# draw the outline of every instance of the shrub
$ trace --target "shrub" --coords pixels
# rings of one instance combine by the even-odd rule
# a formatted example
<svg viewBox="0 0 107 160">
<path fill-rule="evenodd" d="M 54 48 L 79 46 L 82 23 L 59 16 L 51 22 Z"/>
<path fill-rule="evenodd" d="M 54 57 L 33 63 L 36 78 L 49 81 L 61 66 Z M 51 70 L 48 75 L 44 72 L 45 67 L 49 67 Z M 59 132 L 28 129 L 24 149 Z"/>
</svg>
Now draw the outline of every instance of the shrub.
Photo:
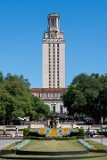
<svg viewBox="0 0 107 160">
<path fill-rule="evenodd" d="M 79 131 L 79 136 L 84 136 L 84 129 L 82 127 L 78 129 Z"/>
<path fill-rule="evenodd" d="M 24 137 L 29 135 L 30 129 L 31 128 L 25 128 L 23 132 L 23 135 Z"/>
<path fill-rule="evenodd" d="M 57 140 L 76 140 L 78 138 L 76 136 L 70 137 L 39 137 L 31 136 L 27 136 L 23 138 L 28 139 L 42 140 L 54 140 L 52 139 Z"/>
<path fill-rule="evenodd" d="M 76 136 L 76 139 L 84 139 L 84 136 Z"/>
<path fill-rule="evenodd" d="M 104 124 L 107 124 L 107 116 L 104 121 Z"/>
</svg>

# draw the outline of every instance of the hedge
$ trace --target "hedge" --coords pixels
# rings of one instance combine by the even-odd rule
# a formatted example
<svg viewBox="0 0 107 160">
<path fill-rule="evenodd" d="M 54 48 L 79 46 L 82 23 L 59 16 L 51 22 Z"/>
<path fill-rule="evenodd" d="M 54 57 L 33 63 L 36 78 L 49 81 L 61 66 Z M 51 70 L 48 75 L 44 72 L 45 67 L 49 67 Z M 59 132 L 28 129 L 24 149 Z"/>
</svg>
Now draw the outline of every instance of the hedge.
<svg viewBox="0 0 107 160">
<path fill-rule="evenodd" d="M 65 137 L 42 137 L 28 136 L 24 136 L 24 139 L 29 139 L 42 140 L 54 140 L 52 139 L 57 140 L 73 140 L 80 139 L 84 139 L 84 137 L 83 136 L 79 136 Z"/>
</svg>

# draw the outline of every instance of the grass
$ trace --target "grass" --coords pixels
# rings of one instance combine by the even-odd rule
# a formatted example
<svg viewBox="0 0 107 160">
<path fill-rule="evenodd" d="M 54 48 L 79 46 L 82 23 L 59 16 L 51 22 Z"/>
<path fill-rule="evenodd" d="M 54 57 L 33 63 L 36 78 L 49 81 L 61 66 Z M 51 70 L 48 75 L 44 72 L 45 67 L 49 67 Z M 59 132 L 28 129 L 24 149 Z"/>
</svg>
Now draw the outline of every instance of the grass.
<svg viewBox="0 0 107 160">
<path fill-rule="evenodd" d="M 94 141 L 86 141 L 91 145 L 92 145 L 97 149 L 103 149 L 107 151 L 107 146 L 103 145 L 100 143 L 98 143 Z"/>
<path fill-rule="evenodd" d="M 55 140 L 46 140 L 42 141 L 36 140 L 31 140 L 31 142 L 24 147 L 23 146 L 22 150 L 33 151 L 48 151 L 52 152 L 63 151 L 61 152 L 66 151 L 84 151 L 87 149 L 84 147 L 75 140 L 67 140 L 63 141 L 57 140 L 59 141 Z"/>
<path fill-rule="evenodd" d="M 77 140 L 60 141 L 53 140 L 49 141 L 48 139 L 48 141 L 30 140 L 32 141 L 21 150 L 40 151 L 79 151 L 81 150 L 82 151 L 86 149 L 80 144 L 75 141 Z M 63 155 L 63 152 L 59 157 L 58 155 L 56 156 L 36 155 L 20 155 L 12 154 L 4 155 L 0 160 L 7 160 L 8 158 L 12 160 L 13 159 L 24 159 L 29 160 L 27 159 L 38 160 L 88 160 L 107 160 L 107 153 L 96 153 L 90 152 L 86 154 L 81 154 L 67 155 Z M 98 143 L 93 141 L 90 141 L 88 142 L 98 148 L 106 149 L 107 151 L 107 147 Z"/>
</svg>

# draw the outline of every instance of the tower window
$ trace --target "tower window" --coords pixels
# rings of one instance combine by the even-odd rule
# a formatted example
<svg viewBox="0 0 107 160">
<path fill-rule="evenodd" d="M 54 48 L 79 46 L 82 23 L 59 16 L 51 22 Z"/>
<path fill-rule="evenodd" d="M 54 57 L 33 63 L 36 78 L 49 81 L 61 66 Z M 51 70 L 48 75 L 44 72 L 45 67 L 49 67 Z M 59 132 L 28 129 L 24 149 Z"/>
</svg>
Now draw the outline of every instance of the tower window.
<svg viewBox="0 0 107 160">
<path fill-rule="evenodd" d="M 57 47 L 59 47 L 59 43 L 57 43 Z"/>
</svg>

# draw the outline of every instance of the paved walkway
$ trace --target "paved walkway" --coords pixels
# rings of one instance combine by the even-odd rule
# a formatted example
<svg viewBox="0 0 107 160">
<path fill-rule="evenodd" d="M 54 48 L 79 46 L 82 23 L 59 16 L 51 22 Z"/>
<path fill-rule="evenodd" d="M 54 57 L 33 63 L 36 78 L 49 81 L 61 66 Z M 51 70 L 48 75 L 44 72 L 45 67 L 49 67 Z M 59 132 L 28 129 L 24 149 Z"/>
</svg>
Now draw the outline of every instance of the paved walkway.
<svg viewBox="0 0 107 160">
<path fill-rule="evenodd" d="M 15 142 L 23 140 L 20 138 L 13 138 L 15 139 L 11 138 L 3 138 L 1 139 L 0 140 L 0 150 L 7 146 L 8 145 L 9 145 Z"/>
<path fill-rule="evenodd" d="M 100 138 L 90 138 L 90 140 L 92 140 L 102 144 L 107 146 L 107 138 L 102 137 Z"/>
</svg>

